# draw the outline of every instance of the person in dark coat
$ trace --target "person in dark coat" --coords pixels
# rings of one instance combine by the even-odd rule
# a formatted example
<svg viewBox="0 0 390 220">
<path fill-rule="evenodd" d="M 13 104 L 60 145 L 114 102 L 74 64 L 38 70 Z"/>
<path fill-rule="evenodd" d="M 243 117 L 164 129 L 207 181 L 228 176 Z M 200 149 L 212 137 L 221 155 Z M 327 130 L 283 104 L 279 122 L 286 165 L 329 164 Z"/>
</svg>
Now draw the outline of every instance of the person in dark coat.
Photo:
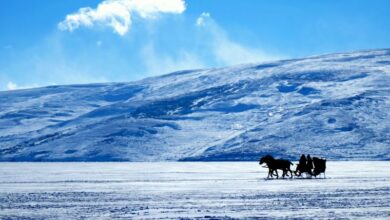
<svg viewBox="0 0 390 220">
<path fill-rule="evenodd" d="M 305 171 L 307 160 L 304 154 L 301 155 L 301 156 L 295 172 L 294 171 L 295 175 L 300 176 L 301 176 L 302 173 L 305 172 Z M 299 174 L 296 173 L 300 172 L 299 173 Z"/>
<path fill-rule="evenodd" d="M 313 169 L 313 162 L 309 154 L 307 156 L 306 171 L 307 172 L 311 175 L 313 175 L 312 171 Z"/>
</svg>

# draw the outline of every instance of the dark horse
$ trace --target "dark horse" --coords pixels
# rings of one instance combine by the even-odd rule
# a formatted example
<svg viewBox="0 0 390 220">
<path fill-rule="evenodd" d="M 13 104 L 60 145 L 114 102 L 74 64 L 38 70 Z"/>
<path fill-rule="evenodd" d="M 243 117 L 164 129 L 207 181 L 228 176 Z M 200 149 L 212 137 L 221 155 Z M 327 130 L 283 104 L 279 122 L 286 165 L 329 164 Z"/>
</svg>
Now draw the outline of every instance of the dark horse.
<svg viewBox="0 0 390 220">
<path fill-rule="evenodd" d="M 290 178 L 292 178 L 292 172 L 290 168 L 290 165 L 294 165 L 288 160 L 280 159 L 274 159 L 271 155 L 267 155 L 263 157 L 262 157 L 259 162 L 260 165 L 264 163 L 266 164 L 269 170 L 267 178 L 272 178 L 274 170 L 276 173 L 277 178 L 279 177 L 278 174 L 277 170 L 279 169 L 283 171 L 283 176 L 282 174 L 283 179 L 287 174 L 288 177 L 288 170 L 290 173 Z"/>
</svg>

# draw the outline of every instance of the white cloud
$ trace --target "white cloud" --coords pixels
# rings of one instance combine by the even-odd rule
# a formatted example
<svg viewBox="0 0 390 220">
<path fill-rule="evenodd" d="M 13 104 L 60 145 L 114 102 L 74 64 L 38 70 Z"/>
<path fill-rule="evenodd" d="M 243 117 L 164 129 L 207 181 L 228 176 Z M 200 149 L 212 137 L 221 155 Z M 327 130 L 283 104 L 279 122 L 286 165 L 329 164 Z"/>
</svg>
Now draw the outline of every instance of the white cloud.
<svg viewBox="0 0 390 220">
<path fill-rule="evenodd" d="M 233 65 L 243 63 L 261 62 L 266 61 L 274 60 L 282 58 L 281 56 L 268 53 L 259 48 L 247 46 L 235 41 L 231 40 L 226 32 L 212 19 L 211 15 L 207 12 L 203 12 L 197 19 L 195 23 L 196 26 L 209 34 L 209 39 L 205 40 L 205 42 L 209 42 L 208 46 L 212 53 L 217 63 L 223 66 L 228 65 Z"/>
<path fill-rule="evenodd" d="M 280 59 L 279 57 L 274 55 L 268 54 L 257 48 L 250 48 L 233 41 L 232 41 L 224 35 L 217 35 L 213 50 L 215 56 L 218 62 L 228 65 L 231 65 L 243 63 L 248 63 L 268 61 L 273 60 Z"/>
<path fill-rule="evenodd" d="M 205 25 L 206 20 L 209 18 L 210 18 L 210 14 L 208 12 L 204 12 L 197 18 L 196 23 L 197 26 L 201 26 Z"/>
<path fill-rule="evenodd" d="M 128 32 L 132 22 L 132 15 L 136 14 L 145 19 L 150 19 L 161 13 L 172 13 L 181 14 L 186 10 L 184 0 L 105 0 L 98 5 L 96 9 L 90 8 L 91 7 L 80 8 L 78 12 L 66 16 L 66 19 L 58 24 L 58 28 L 61 30 L 73 31 L 81 26 L 92 27 L 96 24 L 110 27 L 118 34 L 122 36 Z"/>
<path fill-rule="evenodd" d="M 156 50 L 154 43 L 150 43 L 143 47 L 141 54 L 146 68 L 146 72 L 150 75 L 158 75 L 175 71 L 189 69 L 194 69 L 210 67 L 210 65 L 225 66 L 245 63 L 260 62 L 274 60 L 282 58 L 279 56 L 267 53 L 259 48 L 247 46 L 235 41 L 231 40 L 225 30 L 222 29 L 212 18 L 209 12 L 204 12 L 195 20 L 195 25 L 198 30 L 202 32 L 201 38 L 193 38 L 202 42 L 194 42 L 195 44 L 202 45 L 201 47 L 190 48 L 186 47 L 182 48 L 177 48 L 173 54 L 164 51 Z"/>
<path fill-rule="evenodd" d="M 206 66 L 196 54 L 184 50 L 178 51 L 174 56 L 164 55 L 160 53 L 156 52 L 154 45 L 150 43 L 143 48 L 141 53 L 145 62 L 147 72 L 151 75 L 158 75 L 171 72 L 180 70 L 202 68 Z"/>
<path fill-rule="evenodd" d="M 10 81 L 10 82 L 7 83 L 7 90 L 16 90 L 18 88 L 16 84 Z"/>
<path fill-rule="evenodd" d="M 38 87 L 38 85 L 34 84 L 35 85 L 25 86 L 20 86 L 15 83 L 11 81 L 9 81 L 6 86 L 6 89 L 9 90 L 27 89 L 30 88 Z"/>
</svg>

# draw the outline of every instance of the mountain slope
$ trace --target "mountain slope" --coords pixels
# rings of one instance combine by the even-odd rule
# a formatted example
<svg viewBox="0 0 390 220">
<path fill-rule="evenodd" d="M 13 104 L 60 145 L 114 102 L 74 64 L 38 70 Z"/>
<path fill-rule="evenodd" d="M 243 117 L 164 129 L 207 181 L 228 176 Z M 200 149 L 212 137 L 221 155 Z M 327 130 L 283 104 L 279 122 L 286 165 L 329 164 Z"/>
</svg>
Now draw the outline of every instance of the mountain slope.
<svg viewBox="0 0 390 220">
<path fill-rule="evenodd" d="M 57 86 L 25 90 L 0 92 L 0 161 L 146 161 L 169 160 L 253 160 L 266 153 L 295 159 L 303 152 L 327 157 L 331 159 L 357 159 L 390 160 L 390 150 L 390 50 L 373 50 L 348 53 L 333 54 L 299 59 L 257 64 L 249 64 L 226 68 L 183 71 L 130 83 L 121 83 Z"/>
</svg>

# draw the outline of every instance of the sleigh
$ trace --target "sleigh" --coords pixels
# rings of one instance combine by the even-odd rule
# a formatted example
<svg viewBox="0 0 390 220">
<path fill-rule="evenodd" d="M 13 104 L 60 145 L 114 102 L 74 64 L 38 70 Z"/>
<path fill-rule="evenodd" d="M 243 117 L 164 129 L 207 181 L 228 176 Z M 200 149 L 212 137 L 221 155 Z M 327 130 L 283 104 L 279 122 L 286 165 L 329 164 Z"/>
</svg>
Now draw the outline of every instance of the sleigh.
<svg viewBox="0 0 390 220">
<path fill-rule="evenodd" d="M 304 173 L 306 178 L 311 178 L 312 176 L 316 177 L 321 175 L 323 172 L 324 179 L 326 176 L 325 177 L 326 165 L 326 159 L 324 158 L 313 157 L 312 164 L 313 162 L 313 169 L 305 169 L 305 167 L 304 166 L 300 166 L 300 164 L 298 164 L 297 169 L 294 173 L 296 176 L 301 177 L 302 177 L 302 173 L 303 175 Z"/>
<path fill-rule="evenodd" d="M 322 173 L 324 174 L 324 179 L 325 177 L 326 165 L 326 159 L 322 158 L 313 157 L 313 164 L 314 168 L 312 173 L 314 177 L 316 177 Z"/>
</svg>

